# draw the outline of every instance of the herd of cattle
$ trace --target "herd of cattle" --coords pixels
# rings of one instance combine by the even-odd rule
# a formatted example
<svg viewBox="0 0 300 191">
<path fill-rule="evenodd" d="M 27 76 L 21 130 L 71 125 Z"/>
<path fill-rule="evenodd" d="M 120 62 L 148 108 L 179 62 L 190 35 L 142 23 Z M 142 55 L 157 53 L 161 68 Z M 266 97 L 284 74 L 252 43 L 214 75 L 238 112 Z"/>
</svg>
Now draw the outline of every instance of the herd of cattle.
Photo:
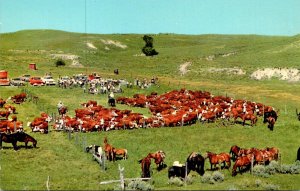
<svg viewBox="0 0 300 191">
<path fill-rule="evenodd" d="M 136 113 L 129 110 L 120 110 L 114 107 L 107 108 L 97 104 L 97 101 L 91 100 L 81 105 L 84 107 L 75 109 L 75 117 L 67 115 L 68 107 L 61 107 L 59 111 L 60 116 L 55 121 L 53 128 L 57 130 L 82 131 L 107 131 L 115 129 L 129 129 L 145 127 L 166 127 L 190 125 L 198 121 L 207 122 L 212 122 L 218 119 L 229 120 L 233 119 L 235 123 L 239 118 L 244 126 L 248 120 L 252 126 L 257 122 L 258 117 L 264 116 L 264 123 L 268 122 L 268 126 L 272 131 L 278 116 L 273 107 L 258 103 L 245 100 L 236 100 L 232 98 L 223 96 L 213 96 L 210 92 L 194 91 L 182 89 L 180 90 L 174 90 L 161 95 L 152 92 L 150 95 L 136 94 L 132 98 L 118 97 L 115 101 L 120 104 L 126 104 L 135 107 L 148 107 L 152 115 L 148 117 L 140 113 Z M 0 121 L 0 130 L 10 132 L 14 129 L 23 129 L 23 123 L 16 120 L 15 115 L 13 120 L 8 120 L 9 115 L 16 112 L 15 107 L 6 103 L 7 100 L 0 99 L 0 108 L 2 107 L 6 110 L 0 110 L 0 115 L 7 120 Z M 48 133 L 49 122 L 53 120 L 48 114 L 42 113 L 40 117 L 36 117 L 33 121 L 27 124 L 34 132 L 39 131 L 44 133 Z M 8 98 L 17 103 L 21 103 L 26 100 L 26 93 L 22 93 Z"/>
<path fill-rule="evenodd" d="M 205 122 L 212 122 L 218 119 L 237 121 L 239 118 L 244 126 L 248 120 L 251 126 L 257 122 L 258 117 L 263 117 L 263 122 L 268 123 L 268 127 L 272 130 L 277 119 L 278 115 L 274 108 L 263 104 L 244 100 L 236 100 L 232 98 L 223 96 L 214 96 L 210 92 L 194 91 L 182 89 L 180 90 L 174 90 L 161 95 L 154 92 L 149 95 L 135 94 L 132 98 L 118 97 L 115 101 L 120 104 L 126 104 L 133 107 L 138 107 L 149 108 L 152 115 L 147 117 L 140 113 L 136 113 L 129 110 L 121 110 L 114 107 L 107 108 L 97 104 L 97 101 L 90 100 L 86 103 L 82 103 L 82 108 L 75 109 L 75 117 L 68 116 L 68 108 L 64 106 L 59 109 L 59 116 L 53 125 L 53 129 L 57 130 L 76 131 L 107 131 L 115 129 L 129 129 L 147 127 L 168 127 L 189 125 L 194 124 L 198 121 Z M 229 153 L 222 153 L 218 154 L 210 152 L 206 152 L 204 156 L 198 153 L 194 152 L 189 155 L 185 164 L 183 165 L 176 163 L 168 169 L 169 178 L 175 176 L 183 178 L 192 170 L 197 171 L 200 175 L 204 175 L 204 165 L 205 159 L 208 159 L 211 165 L 211 170 L 217 169 L 217 165 L 224 164 L 218 168 L 230 168 L 232 159 L 234 163 L 231 175 L 236 176 L 237 169 L 241 172 L 253 165 L 260 164 L 266 164 L 273 160 L 278 160 L 279 156 L 279 149 L 274 147 L 262 149 L 253 148 L 249 149 L 243 149 L 237 146 L 232 146 Z M 22 93 L 11 97 L 6 100 L 0 98 L 0 116 L 2 119 L 0 122 L 1 142 L 10 139 L 6 135 L 23 131 L 23 122 L 17 120 L 15 115 L 8 119 L 9 115 L 16 113 L 16 108 L 6 102 L 11 99 L 16 105 L 26 101 L 27 93 Z M 150 170 L 151 160 L 153 158 L 158 170 L 166 167 L 164 160 L 166 156 L 164 151 L 158 151 L 150 154 L 140 160 L 142 172 L 142 177 L 150 177 Z M 53 118 L 45 113 L 41 113 L 41 117 L 37 117 L 26 125 L 31 128 L 33 132 L 39 132 L 48 133 L 49 123 Z M 104 151 L 108 160 L 115 160 L 117 155 L 125 159 L 129 157 L 126 149 L 117 149 L 110 145 L 106 138 L 104 141 Z M 87 151 L 92 148 L 99 156 L 102 151 L 102 147 L 93 145 L 87 148 Z M 32 138 L 30 140 L 36 144 L 36 140 Z"/>
</svg>

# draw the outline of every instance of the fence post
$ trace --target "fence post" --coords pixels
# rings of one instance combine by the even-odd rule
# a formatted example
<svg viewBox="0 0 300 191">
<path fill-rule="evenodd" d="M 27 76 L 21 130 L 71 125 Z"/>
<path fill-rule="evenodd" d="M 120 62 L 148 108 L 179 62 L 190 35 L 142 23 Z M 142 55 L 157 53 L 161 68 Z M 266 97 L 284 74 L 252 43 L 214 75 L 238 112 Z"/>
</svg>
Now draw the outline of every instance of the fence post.
<svg viewBox="0 0 300 191">
<path fill-rule="evenodd" d="M 184 180 L 186 185 L 187 176 L 187 172 L 188 168 L 187 170 L 188 163 L 186 161 L 185 166 L 185 179 Z"/>
<path fill-rule="evenodd" d="M 48 176 L 46 184 L 47 190 L 48 191 L 50 191 L 50 176 Z"/>
<path fill-rule="evenodd" d="M 251 176 L 253 173 L 253 168 L 254 160 L 254 156 L 252 154 L 251 161 Z"/>
<path fill-rule="evenodd" d="M 119 167 L 120 177 L 120 182 L 121 190 L 124 191 L 125 189 L 124 174 L 123 175 L 124 170 L 124 166 L 123 168 L 120 167 L 120 163 L 118 166 Z"/>
<path fill-rule="evenodd" d="M 104 151 L 101 156 L 102 160 L 101 161 L 101 166 L 103 171 L 105 171 L 106 170 L 105 163 L 106 158 L 105 153 Z"/>
</svg>

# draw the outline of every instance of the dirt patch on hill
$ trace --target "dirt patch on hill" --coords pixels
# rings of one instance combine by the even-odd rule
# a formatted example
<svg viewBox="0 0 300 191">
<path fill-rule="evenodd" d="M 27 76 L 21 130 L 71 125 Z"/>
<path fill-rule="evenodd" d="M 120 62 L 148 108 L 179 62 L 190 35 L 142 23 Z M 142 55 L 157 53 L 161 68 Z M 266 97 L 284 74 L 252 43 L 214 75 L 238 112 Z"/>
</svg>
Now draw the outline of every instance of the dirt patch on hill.
<svg viewBox="0 0 300 191">
<path fill-rule="evenodd" d="M 260 80 L 266 79 L 277 78 L 281 80 L 287 80 L 285 81 L 295 82 L 300 81 L 300 74 L 299 69 L 289 68 L 263 68 L 265 69 L 261 69 L 257 70 L 251 74 L 251 78 L 253 79 Z"/>
<path fill-rule="evenodd" d="M 207 70 L 207 71 L 211 73 L 224 73 L 229 74 L 240 75 L 244 75 L 247 73 L 241 69 L 236 67 L 232 68 L 216 68 L 212 67 Z"/>
<path fill-rule="evenodd" d="M 185 75 L 185 74 L 190 71 L 187 69 L 188 67 L 189 66 L 193 63 L 190 62 L 185 62 L 184 64 L 180 65 L 179 69 L 180 73 L 181 76 Z"/>
<path fill-rule="evenodd" d="M 95 49 L 96 51 L 97 47 L 93 46 L 95 45 L 89 42 L 85 43 L 87 44 L 88 48 Z"/>
<path fill-rule="evenodd" d="M 81 65 L 79 61 L 79 57 L 78 55 L 66 54 L 52 54 L 50 55 L 53 59 L 57 59 L 70 60 L 72 61 L 71 67 L 83 67 L 82 63 Z"/>
<path fill-rule="evenodd" d="M 111 40 L 107 40 L 101 39 L 101 42 L 106 45 L 113 45 L 120 48 L 124 49 L 127 48 L 127 45 L 125 45 L 118 41 Z"/>
</svg>

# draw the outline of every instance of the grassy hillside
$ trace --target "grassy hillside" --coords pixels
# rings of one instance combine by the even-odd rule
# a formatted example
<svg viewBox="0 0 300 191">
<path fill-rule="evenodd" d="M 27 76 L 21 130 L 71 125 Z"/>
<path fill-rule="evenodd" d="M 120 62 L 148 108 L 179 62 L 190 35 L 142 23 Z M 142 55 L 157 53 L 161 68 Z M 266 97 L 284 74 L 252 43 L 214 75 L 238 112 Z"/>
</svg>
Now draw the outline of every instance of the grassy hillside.
<svg viewBox="0 0 300 191">
<path fill-rule="evenodd" d="M 141 169 L 137 161 L 149 153 L 161 149 L 167 153 L 166 163 L 170 166 L 176 160 L 183 162 L 191 151 L 201 151 L 228 152 L 233 144 L 248 148 L 252 147 L 263 148 L 271 145 L 280 148 L 283 164 L 290 164 L 294 162 L 299 145 L 299 122 L 295 115 L 295 109 L 300 110 L 300 83 L 283 81 L 274 78 L 260 81 L 251 79 L 250 74 L 260 68 L 299 68 L 300 36 L 287 37 L 244 35 L 187 35 L 165 34 L 151 35 L 154 39 L 154 48 L 159 52 L 159 56 L 151 57 L 140 56 L 144 43 L 142 39 L 143 35 L 133 34 L 115 34 L 111 35 L 83 34 L 49 30 L 30 30 L 0 35 L 0 70 L 8 70 L 10 79 L 23 74 L 40 75 L 51 72 L 55 78 L 60 76 L 81 73 L 89 74 L 95 72 L 105 77 L 124 78 L 128 80 L 158 77 L 160 85 L 145 89 L 125 89 L 123 96 L 131 96 L 137 93 L 149 94 L 154 91 L 160 93 L 182 88 L 210 91 L 215 95 L 225 95 L 238 99 L 245 99 L 270 105 L 281 111 L 273 132 L 269 131 L 260 119 L 255 127 L 236 125 L 223 126 L 218 123 L 203 124 L 199 123 L 192 126 L 168 128 L 125 130 L 96 133 L 73 134 L 71 141 L 63 132 L 51 132 L 47 135 L 30 132 L 26 126 L 26 131 L 38 140 L 38 149 L 21 149 L 17 152 L 13 151 L 10 144 L 4 143 L 5 149 L 0 152 L 0 188 L 6 190 L 37 190 L 46 189 L 46 180 L 50 175 L 50 190 L 93 190 L 114 189 L 117 184 L 99 185 L 100 181 L 118 179 L 118 163 L 125 167 L 125 177 L 139 177 Z M 0 97 L 5 99 L 24 90 L 39 97 L 38 105 L 29 101 L 17 106 L 18 119 L 25 122 L 30 121 L 42 112 L 55 113 L 57 101 L 62 100 L 69 108 L 69 115 L 74 115 L 74 110 L 88 100 L 95 100 L 100 104 L 106 106 L 106 95 L 94 95 L 84 94 L 81 88 L 65 89 L 54 87 L 34 87 L 26 86 L 22 88 L 0 86 Z M 201 177 L 193 173 L 193 184 L 182 187 L 168 185 L 167 169 L 157 173 L 152 162 L 152 183 L 156 189 L 166 190 L 183 189 L 225 190 L 230 189 L 267 189 L 263 186 L 257 187 L 256 182 L 261 181 L 262 185 L 273 184 L 284 190 L 300 189 L 299 175 L 277 174 L 267 178 L 256 177 L 247 173 L 231 178 L 231 171 L 223 170 L 225 181 L 219 184 L 201 184 Z M 107 171 L 102 171 L 89 154 L 82 152 L 85 144 L 101 144 L 106 135 L 110 143 L 117 147 L 126 147 L 129 152 L 129 160 L 107 164 Z M 72 60 L 66 60 L 66 67 L 55 67 L 52 54 L 78 55 L 81 67 L 72 67 Z M 212 68 L 228 69 L 235 68 L 243 70 L 246 74 L 238 75 L 226 72 L 210 72 Z M 146 109 L 117 105 L 121 109 L 128 109 L 148 115 L 150 111 Z M 190 71 L 181 76 L 179 67 L 186 62 L 192 63 L 186 68 Z M 37 63 L 37 71 L 28 70 L 28 63 Z M 112 73 L 116 67 L 121 73 L 117 76 Z M 91 48 L 86 43 L 92 43 L 97 49 Z M 207 160 L 205 168 L 211 167 Z"/>
</svg>

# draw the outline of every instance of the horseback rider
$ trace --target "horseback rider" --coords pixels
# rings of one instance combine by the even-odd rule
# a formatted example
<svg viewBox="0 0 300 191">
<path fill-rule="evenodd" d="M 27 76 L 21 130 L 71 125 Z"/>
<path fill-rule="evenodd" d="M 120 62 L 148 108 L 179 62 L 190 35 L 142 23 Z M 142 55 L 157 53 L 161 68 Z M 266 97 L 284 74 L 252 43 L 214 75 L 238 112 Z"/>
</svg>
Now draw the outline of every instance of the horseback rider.
<svg viewBox="0 0 300 191">
<path fill-rule="evenodd" d="M 64 108 L 64 103 L 63 105 L 62 101 L 58 101 L 60 102 L 57 104 L 58 113 L 63 106 Z"/>
</svg>

